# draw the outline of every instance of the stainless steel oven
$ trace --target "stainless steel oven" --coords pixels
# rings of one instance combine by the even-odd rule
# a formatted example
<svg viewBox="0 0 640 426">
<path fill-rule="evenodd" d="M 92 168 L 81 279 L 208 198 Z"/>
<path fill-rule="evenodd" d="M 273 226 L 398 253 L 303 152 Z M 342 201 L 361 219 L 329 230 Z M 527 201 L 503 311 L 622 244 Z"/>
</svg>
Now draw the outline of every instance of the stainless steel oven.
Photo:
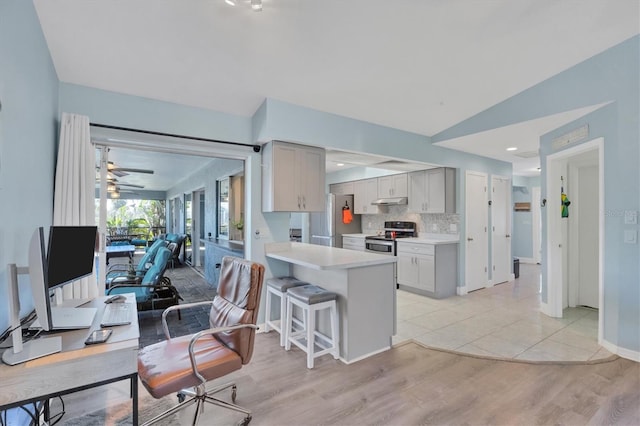
<svg viewBox="0 0 640 426">
<path fill-rule="evenodd" d="M 395 255 L 395 240 L 384 239 L 383 237 L 365 237 L 365 251 L 379 254 L 390 255 Z"/>
</svg>

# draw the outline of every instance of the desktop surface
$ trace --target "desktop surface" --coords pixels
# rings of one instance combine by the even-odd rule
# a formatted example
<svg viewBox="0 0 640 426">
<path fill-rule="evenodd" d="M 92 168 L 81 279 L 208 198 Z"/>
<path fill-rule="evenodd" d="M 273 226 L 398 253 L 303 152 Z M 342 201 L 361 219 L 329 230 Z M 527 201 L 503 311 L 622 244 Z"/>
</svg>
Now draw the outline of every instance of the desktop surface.
<svg viewBox="0 0 640 426">
<path fill-rule="evenodd" d="M 26 402 L 42 399 L 46 396 L 67 392 L 71 390 L 130 377 L 137 374 L 137 359 L 139 332 L 137 313 L 131 317 L 131 324 L 112 327 L 113 333 L 107 342 L 102 344 L 88 345 L 84 343 L 91 331 L 99 329 L 106 298 L 105 296 L 95 299 L 85 306 L 97 309 L 91 328 L 85 329 L 48 333 L 46 337 L 59 336 L 62 343 L 62 350 L 56 353 L 12 366 L 0 363 L 0 409 L 21 405 Z M 128 302 L 135 303 L 134 293 L 127 294 Z"/>
</svg>

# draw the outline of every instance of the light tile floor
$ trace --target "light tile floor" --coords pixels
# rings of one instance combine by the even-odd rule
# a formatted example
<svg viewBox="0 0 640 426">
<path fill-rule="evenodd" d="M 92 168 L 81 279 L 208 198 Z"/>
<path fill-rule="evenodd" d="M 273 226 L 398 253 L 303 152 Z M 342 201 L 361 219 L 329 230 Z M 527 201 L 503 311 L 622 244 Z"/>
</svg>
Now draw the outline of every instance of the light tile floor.
<svg viewBox="0 0 640 426">
<path fill-rule="evenodd" d="M 562 318 L 552 318 L 540 313 L 540 265 L 521 264 L 519 279 L 459 296 L 438 300 L 399 290 L 397 294 L 397 335 L 392 338 L 395 344 L 411 339 L 429 346 L 480 355 L 537 361 L 582 361 L 606 358 L 613 355 L 597 344 L 598 311 L 590 308 L 566 308 Z"/>
</svg>

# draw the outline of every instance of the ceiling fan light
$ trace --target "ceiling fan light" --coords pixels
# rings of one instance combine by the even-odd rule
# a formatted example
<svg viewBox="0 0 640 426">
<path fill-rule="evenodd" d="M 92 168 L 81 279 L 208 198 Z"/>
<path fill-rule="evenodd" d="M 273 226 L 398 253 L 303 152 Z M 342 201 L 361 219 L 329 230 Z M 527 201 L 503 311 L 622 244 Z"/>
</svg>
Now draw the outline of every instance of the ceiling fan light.
<svg viewBox="0 0 640 426">
<path fill-rule="evenodd" d="M 119 191 L 115 191 L 110 193 L 110 198 L 115 199 L 120 198 L 120 194 Z"/>
<path fill-rule="evenodd" d="M 261 11 L 262 9 L 262 0 L 251 0 L 251 6 L 252 10 L 257 11 Z"/>
<path fill-rule="evenodd" d="M 107 186 L 107 192 L 108 192 L 112 193 L 117 192 L 117 186 L 115 184 L 109 183 Z"/>
</svg>

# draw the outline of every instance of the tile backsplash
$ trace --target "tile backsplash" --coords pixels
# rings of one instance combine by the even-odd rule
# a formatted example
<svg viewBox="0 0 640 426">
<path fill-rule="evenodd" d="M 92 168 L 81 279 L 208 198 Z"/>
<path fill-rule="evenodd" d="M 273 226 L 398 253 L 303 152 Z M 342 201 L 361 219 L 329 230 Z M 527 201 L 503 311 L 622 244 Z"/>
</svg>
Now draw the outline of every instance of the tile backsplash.
<svg viewBox="0 0 640 426">
<path fill-rule="evenodd" d="M 409 212 L 407 206 L 387 206 L 386 212 L 373 215 L 362 214 L 362 233 L 374 233 L 381 232 L 384 228 L 384 221 L 411 221 L 416 223 L 418 233 L 442 234 L 458 234 L 460 217 L 459 214 L 420 214 Z M 454 224 L 454 229 L 451 228 Z"/>
</svg>

